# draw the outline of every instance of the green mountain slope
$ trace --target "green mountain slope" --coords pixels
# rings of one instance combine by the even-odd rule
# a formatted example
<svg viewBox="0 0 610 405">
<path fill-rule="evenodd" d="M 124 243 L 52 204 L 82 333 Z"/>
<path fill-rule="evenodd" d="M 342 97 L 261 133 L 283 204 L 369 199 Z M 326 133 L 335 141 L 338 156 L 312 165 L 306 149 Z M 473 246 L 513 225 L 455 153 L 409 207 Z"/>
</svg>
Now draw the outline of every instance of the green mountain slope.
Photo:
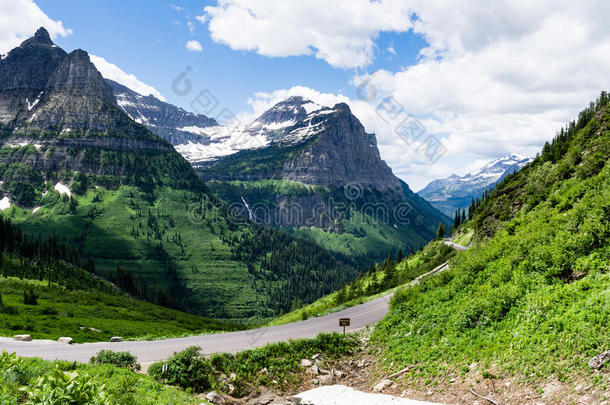
<svg viewBox="0 0 610 405">
<path fill-rule="evenodd" d="M 550 376 L 569 383 L 583 377 L 597 383 L 601 383 L 587 364 L 589 358 L 610 348 L 610 111 L 607 94 L 603 93 L 600 99 L 560 132 L 552 144 L 546 145 L 540 156 L 518 173 L 508 177 L 476 208 L 473 219 L 461 227 L 474 229 L 476 241 L 469 250 L 460 254 L 450 262 L 451 269 L 412 288 L 397 292 L 391 304 L 391 313 L 377 326 L 373 338 L 383 349 L 383 358 L 398 370 L 409 364 L 417 365 L 407 373 L 408 380 L 422 382 L 441 381 L 449 376 L 463 376 L 473 370 L 488 378 L 512 376 L 531 382 Z M 607 374 L 607 365 L 602 371 Z"/>
<path fill-rule="evenodd" d="M 12 206 L 2 211 L 31 235 L 54 236 L 68 243 L 94 261 L 99 274 L 113 281 L 121 281 L 129 293 L 156 303 L 222 319 L 253 320 L 268 318 L 290 309 L 294 299 L 310 302 L 355 277 L 357 272 L 345 257 L 339 257 L 310 242 L 252 224 L 230 213 L 227 207 L 210 193 L 189 164 L 170 145 L 127 116 L 118 106 L 110 88 L 81 49 L 68 54 L 52 43 L 46 31 L 42 29 L 0 61 L 0 198 Z"/>
</svg>

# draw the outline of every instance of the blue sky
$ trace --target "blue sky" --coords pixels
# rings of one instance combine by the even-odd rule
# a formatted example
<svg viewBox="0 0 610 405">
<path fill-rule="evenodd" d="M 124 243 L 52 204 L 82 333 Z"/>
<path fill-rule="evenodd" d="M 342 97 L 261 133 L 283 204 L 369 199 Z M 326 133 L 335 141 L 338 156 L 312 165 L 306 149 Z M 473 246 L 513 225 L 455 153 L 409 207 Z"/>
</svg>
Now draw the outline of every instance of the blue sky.
<svg viewBox="0 0 610 405">
<path fill-rule="evenodd" d="M 36 3 L 51 19 L 60 20 L 73 31 L 72 35 L 56 38 L 55 43 L 67 50 L 81 48 L 118 66 L 126 72 L 134 74 L 142 81 L 158 89 L 169 102 L 188 109 L 192 98 L 174 94 L 171 84 L 175 77 L 187 67 L 192 67 L 193 71 L 188 75 L 195 89 L 210 89 L 223 105 L 237 113 L 248 109 L 247 100 L 256 92 L 267 92 L 299 85 L 313 88 L 321 92 L 343 94 L 351 98 L 356 96 L 350 80 L 355 72 L 367 72 L 383 69 L 394 71 L 415 63 L 419 51 L 425 44 L 425 40 L 419 35 L 411 33 L 381 33 L 376 41 L 374 63 L 364 69 L 352 69 L 334 68 L 324 61 L 311 56 L 269 57 L 246 51 L 232 50 L 229 46 L 214 42 L 210 37 L 207 25 L 194 18 L 204 14 L 204 7 L 215 2 L 190 1 L 174 2 L 152 1 L 143 6 L 141 2 L 112 0 L 96 2 L 86 2 L 75 0 L 40 0 Z M 184 46 L 187 40 L 197 40 L 203 47 L 202 52 L 188 52 Z M 195 30 L 190 32 L 187 24 L 190 20 Z M 387 50 L 391 45 L 396 55 Z"/>
<path fill-rule="evenodd" d="M 610 28 L 605 16 L 610 15 L 610 2 L 591 0 L 576 3 L 569 0 L 541 0 L 534 2 L 495 1 L 484 8 L 469 0 L 452 0 L 449 4 L 424 0 L 275 0 L 139 1 L 15 0 L 0 2 L 0 53 L 6 52 L 45 25 L 58 45 L 69 51 L 78 47 L 117 66 L 124 72 L 137 76 L 139 89 L 159 91 L 168 101 L 191 111 L 191 102 L 198 92 L 208 88 L 222 106 L 239 115 L 242 124 L 284 98 L 299 94 L 326 106 L 346 101 L 367 130 L 376 134 L 381 155 L 396 174 L 418 191 L 431 180 L 474 170 L 489 160 L 511 153 L 534 156 L 556 131 L 610 86 Z M 193 90 L 188 96 L 177 96 L 172 90 L 172 81 L 190 65 Z M 425 134 L 411 142 L 397 134 L 401 124 L 413 118 L 418 120 Z M 375 90 L 376 97 L 362 99 L 353 83 L 365 83 Z M 379 107 L 386 98 L 402 113 L 392 118 Z M 186 41 L 199 41 L 200 52 L 187 52 Z M 440 152 L 430 158 L 430 145 L 441 146 Z"/>
</svg>

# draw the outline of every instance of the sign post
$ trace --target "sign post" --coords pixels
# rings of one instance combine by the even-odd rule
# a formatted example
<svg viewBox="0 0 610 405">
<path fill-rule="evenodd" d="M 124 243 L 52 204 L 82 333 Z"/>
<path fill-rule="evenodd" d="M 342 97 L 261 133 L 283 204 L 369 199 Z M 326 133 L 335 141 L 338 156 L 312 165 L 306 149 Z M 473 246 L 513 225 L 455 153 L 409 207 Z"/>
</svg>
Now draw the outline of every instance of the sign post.
<svg viewBox="0 0 610 405">
<path fill-rule="evenodd" d="M 346 327 L 349 326 L 350 326 L 350 318 L 340 318 L 339 321 L 339 326 L 342 327 L 343 327 L 343 331 L 344 337 L 346 334 Z"/>
</svg>

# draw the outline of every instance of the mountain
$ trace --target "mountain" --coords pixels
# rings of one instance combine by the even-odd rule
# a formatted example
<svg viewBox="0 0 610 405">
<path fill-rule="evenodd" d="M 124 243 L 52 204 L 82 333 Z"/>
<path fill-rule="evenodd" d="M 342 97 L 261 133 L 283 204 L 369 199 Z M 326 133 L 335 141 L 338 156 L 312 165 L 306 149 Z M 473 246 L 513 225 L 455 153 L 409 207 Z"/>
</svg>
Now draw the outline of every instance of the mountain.
<svg viewBox="0 0 610 405">
<path fill-rule="evenodd" d="M 208 159 L 196 165 L 199 172 L 217 194 L 230 203 L 231 207 L 258 222 L 281 227 L 302 236 L 310 238 L 327 248 L 358 257 L 366 263 L 387 256 L 388 251 L 417 249 L 435 236 L 436 227 L 440 221 L 448 222 L 448 218 L 411 191 L 407 185 L 395 176 L 385 162 L 381 159 L 374 134 L 368 134 L 346 104 L 340 103 L 331 108 L 321 106 L 301 97 L 292 97 L 275 105 L 247 126 L 233 132 L 231 138 L 249 146 L 241 150 L 229 147 L 232 153 L 211 159 L 210 146 L 201 148 L 199 158 Z"/>
<path fill-rule="evenodd" d="M 230 211 L 229 207 L 211 193 L 189 163 L 169 143 L 129 117 L 119 105 L 111 87 L 90 61 L 87 52 L 80 50 L 67 53 L 53 44 L 47 31 L 42 28 L 0 60 L 0 210 L 25 232 L 46 239 L 54 238 L 73 247 L 81 256 L 93 260 L 98 274 L 120 285 L 133 296 L 210 317 L 245 321 L 265 319 L 291 309 L 294 302 L 310 302 L 356 277 L 358 273 L 350 258 L 330 252 L 311 242 L 250 222 Z"/>
<path fill-rule="evenodd" d="M 105 79 L 112 90 L 120 108 L 136 122 L 142 124 L 152 132 L 174 145 L 185 144 L 189 142 L 200 143 L 209 143 L 209 137 L 197 133 L 203 128 L 219 126 L 215 120 L 204 115 L 188 112 L 171 104 L 162 101 L 151 95 L 144 96 L 120 84 L 109 79 Z"/>
<path fill-rule="evenodd" d="M 549 401 L 564 403 L 578 402 L 583 394 L 572 391 L 573 381 L 590 380 L 608 372 L 608 364 L 591 360 L 603 358 L 608 349 L 610 308 L 610 98 L 604 91 L 600 97 L 557 134 L 553 141 L 545 145 L 539 156 L 517 173 L 506 176 L 478 205 L 472 218 L 459 227 L 458 234 L 475 234 L 475 242 L 450 263 L 449 270 L 423 281 L 419 285 L 395 292 L 389 315 L 378 324 L 371 340 L 380 347 L 383 365 L 394 363 L 394 371 L 410 364 L 432 364 L 426 374 L 413 373 L 407 376 L 406 386 L 428 387 L 432 384 L 453 389 L 457 384 L 447 382 L 446 375 L 465 375 L 464 391 L 473 390 L 471 381 L 484 381 L 492 373 L 496 383 L 520 381 L 528 393 L 553 381 L 559 381 L 554 387 L 555 396 L 547 395 Z M 585 402 L 602 402 L 607 396 L 607 386 L 600 382 L 588 390 Z M 495 391 L 494 400 L 507 403 L 519 402 L 523 396 L 514 397 L 514 390 L 506 395 Z M 477 390 L 483 390 L 486 384 L 482 382 Z"/>
<path fill-rule="evenodd" d="M 500 181 L 508 175 L 519 170 L 533 159 L 516 154 L 510 154 L 490 161 L 473 173 L 469 173 L 464 176 L 459 176 L 455 174 L 443 179 L 438 179 L 431 182 L 421 190 L 416 193 L 425 199 L 438 209 L 447 215 L 452 216 L 459 209 L 465 209 L 471 204 L 472 200 L 481 197 L 485 191 L 491 189 Z"/>
</svg>

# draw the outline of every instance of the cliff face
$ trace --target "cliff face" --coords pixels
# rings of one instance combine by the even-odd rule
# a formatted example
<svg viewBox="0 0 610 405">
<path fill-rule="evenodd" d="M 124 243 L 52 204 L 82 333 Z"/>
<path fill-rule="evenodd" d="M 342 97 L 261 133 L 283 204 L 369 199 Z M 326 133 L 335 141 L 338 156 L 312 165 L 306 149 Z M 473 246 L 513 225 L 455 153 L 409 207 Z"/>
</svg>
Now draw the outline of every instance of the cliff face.
<svg viewBox="0 0 610 405">
<path fill-rule="evenodd" d="M 169 143 L 153 134 L 143 126 L 135 122 L 118 106 L 112 90 L 92 63 L 86 51 L 76 50 L 68 54 L 53 44 L 46 30 L 42 28 L 0 60 L 0 179 L 6 182 L 5 188 L 22 189 L 29 186 L 14 184 L 14 174 L 28 168 L 31 178 L 37 179 L 35 187 L 41 187 L 40 179 L 54 181 L 62 171 L 64 178 L 71 173 L 79 172 L 95 176 L 116 175 L 109 183 L 164 182 L 173 177 L 189 184 L 195 177 L 187 162 L 180 157 Z M 104 184 L 106 179 L 96 178 L 92 181 Z"/>
<path fill-rule="evenodd" d="M 189 142 L 205 144 L 209 143 L 209 136 L 199 134 L 204 128 L 219 126 L 215 120 L 204 115 L 188 112 L 183 109 L 162 101 L 151 95 L 145 96 L 111 80 L 105 79 L 112 90 L 120 108 L 135 121 L 145 126 L 152 132 L 174 145 L 185 144 Z"/>
<path fill-rule="evenodd" d="M 298 181 L 307 184 L 342 187 L 347 184 L 357 183 L 364 188 L 374 188 L 378 190 L 400 189 L 400 183 L 385 162 L 381 159 L 374 135 L 366 133 L 364 128 L 346 104 L 337 104 L 333 108 L 331 113 L 325 115 L 325 120 L 317 125 L 324 125 L 324 130 L 318 134 L 315 142 L 292 159 L 286 162 L 283 167 L 281 177 L 285 179 Z"/>
</svg>

